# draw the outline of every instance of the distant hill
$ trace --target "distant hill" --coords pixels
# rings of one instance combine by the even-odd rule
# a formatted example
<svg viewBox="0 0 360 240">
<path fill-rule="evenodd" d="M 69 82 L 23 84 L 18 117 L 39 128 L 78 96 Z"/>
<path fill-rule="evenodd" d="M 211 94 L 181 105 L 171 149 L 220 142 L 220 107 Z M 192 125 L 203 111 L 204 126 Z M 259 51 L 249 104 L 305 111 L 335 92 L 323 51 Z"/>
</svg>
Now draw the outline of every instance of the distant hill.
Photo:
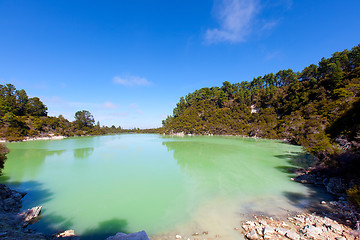
<svg viewBox="0 0 360 240">
<path fill-rule="evenodd" d="M 317 64 L 312 64 L 298 73 L 290 69 L 264 75 L 247 82 L 234 83 L 224 82 L 222 87 L 201 88 L 181 98 L 174 109 L 172 116 L 168 116 L 163 122 L 163 131 L 168 134 L 183 132 L 187 134 L 227 134 L 276 139 L 284 139 L 291 143 L 300 145 L 323 161 L 330 160 L 332 156 L 341 154 L 346 151 L 358 154 L 360 145 L 359 107 L 360 77 L 360 44 L 352 49 L 334 53 L 331 58 L 324 58 Z"/>
</svg>

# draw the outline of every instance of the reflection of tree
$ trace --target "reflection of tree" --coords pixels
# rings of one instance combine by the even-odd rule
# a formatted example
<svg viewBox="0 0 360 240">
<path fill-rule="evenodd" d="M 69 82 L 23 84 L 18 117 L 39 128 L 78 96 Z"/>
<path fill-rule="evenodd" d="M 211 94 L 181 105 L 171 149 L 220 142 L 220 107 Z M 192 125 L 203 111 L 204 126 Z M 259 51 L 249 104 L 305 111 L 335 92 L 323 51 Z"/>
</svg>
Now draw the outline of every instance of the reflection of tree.
<svg viewBox="0 0 360 240">
<path fill-rule="evenodd" d="M 5 164 L 4 173 L 8 173 L 13 181 L 21 182 L 21 181 L 25 180 L 24 177 L 25 175 L 29 176 L 28 179 L 34 179 L 38 174 L 44 162 L 47 157 L 57 155 L 61 155 L 65 150 L 53 150 L 32 148 L 28 147 L 20 148 L 13 148 L 10 144 L 10 152 L 8 155 L 8 159 Z"/>
<path fill-rule="evenodd" d="M 273 183 L 279 181 L 284 181 L 285 175 L 276 169 L 276 163 L 266 147 L 262 147 L 262 142 L 257 143 L 251 140 L 236 138 L 219 138 L 215 137 L 206 139 L 206 137 L 200 137 L 177 139 L 174 141 L 166 141 L 162 143 L 170 150 L 174 152 L 174 157 L 182 170 L 196 180 L 199 187 L 208 191 L 213 191 L 228 194 L 243 192 L 260 192 L 266 190 L 269 186 L 269 189 L 274 189 Z"/>
<path fill-rule="evenodd" d="M 122 220 L 115 218 L 105 221 L 99 223 L 97 228 L 93 229 L 89 229 L 84 232 L 84 234 L 81 234 L 81 239 L 86 240 L 90 240 L 105 239 L 110 236 L 114 235 L 119 232 L 126 233 L 127 233 L 126 228 L 128 224 L 126 220 Z"/>
<path fill-rule="evenodd" d="M 80 148 L 74 149 L 74 158 L 79 159 L 83 159 L 87 158 L 93 153 L 94 149 L 93 147 L 90 147 L 86 148 Z"/>
</svg>

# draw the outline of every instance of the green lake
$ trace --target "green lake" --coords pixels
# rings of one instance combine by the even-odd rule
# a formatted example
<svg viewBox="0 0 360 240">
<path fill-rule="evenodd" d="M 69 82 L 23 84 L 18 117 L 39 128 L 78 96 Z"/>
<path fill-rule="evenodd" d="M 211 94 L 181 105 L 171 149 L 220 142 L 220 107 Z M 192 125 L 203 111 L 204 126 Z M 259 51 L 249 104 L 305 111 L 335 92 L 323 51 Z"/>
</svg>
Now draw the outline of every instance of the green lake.
<svg viewBox="0 0 360 240">
<path fill-rule="evenodd" d="M 10 149 L 1 180 L 17 190 L 27 192 L 23 204 L 24 209 L 39 205 L 43 205 L 42 220 L 32 226 L 46 233 L 54 233 L 61 229 L 72 229 L 84 239 L 102 239 L 119 231 L 128 233 L 144 230 L 155 239 L 175 239 L 175 233 L 190 237 L 193 232 L 209 231 L 209 236 L 221 235 L 224 239 L 237 239 L 241 236 L 233 227 L 241 227 L 240 222 L 246 215 L 251 213 L 284 214 L 289 210 L 296 211 L 309 205 L 311 201 L 322 201 L 314 196 L 314 190 L 290 180 L 291 176 L 287 170 L 304 157 L 301 147 L 285 144 L 278 141 L 245 138 L 230 136 L 195 136 L 173 137 L 151 134 L 124 134 L 92 137 L 67 138 L 63 140 L 18 142 L 6 144 Z"/>
</svg>

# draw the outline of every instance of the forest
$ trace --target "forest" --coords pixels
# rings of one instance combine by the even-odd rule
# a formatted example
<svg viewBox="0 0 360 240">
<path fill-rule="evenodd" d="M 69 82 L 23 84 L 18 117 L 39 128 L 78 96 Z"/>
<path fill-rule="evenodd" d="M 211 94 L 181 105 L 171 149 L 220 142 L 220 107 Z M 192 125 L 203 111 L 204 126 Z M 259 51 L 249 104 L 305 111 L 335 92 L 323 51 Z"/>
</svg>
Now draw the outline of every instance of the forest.
<svg viewBox="0 0 360 240">
<path fill-rule="evenodd" d="M 188 94 L 177 103 L 172 115 L 163 120 L 163 131 L 168 134 L 173 134 L 181 132 L 188 134 L 224 134 L 273 139 L 280 139 L 290 143 L 303 146 L 305 150 L 316 156 L 321 165 L 342 171 L 351 178 L 359 177 L 360 133 L 360 44 L 351 49 L 333 53 L 330 58 L 322 58 L 318 64 L 312 64 L 306 67 L 300 72 L 295 72 L 291 69 L 283 70 L 257 77 L 250 81 L 235 83 L 223 82 L 222 87 L 205 87 Z"/>
<path fill-rule="evenodd" d="M 66 136 L 101 135 L 114 133 L 131 132 L 136 132 L 140 130 L 136 129 L 125 130 L 120 127 L 110 126 L 112 127 L 102 126 L 101 127 L 98 121 L 95 125 L 95 120 L 92 114 L 86 110 L 77 111 L 74 115 L 74 121 L 69 121 L 61 115 L 57 117 L 47 115 L 47 108 L 43 102 L 37 97 L 29 98 L 25 90 L 23 89 L 17 90 L 15 86 L 11 84 L 7 84 L 5 85 L 0 85 L 0 139 L 8 141 L 22 141 L 28 137 L 30 138 L 54 136 Z"/>
</svg>

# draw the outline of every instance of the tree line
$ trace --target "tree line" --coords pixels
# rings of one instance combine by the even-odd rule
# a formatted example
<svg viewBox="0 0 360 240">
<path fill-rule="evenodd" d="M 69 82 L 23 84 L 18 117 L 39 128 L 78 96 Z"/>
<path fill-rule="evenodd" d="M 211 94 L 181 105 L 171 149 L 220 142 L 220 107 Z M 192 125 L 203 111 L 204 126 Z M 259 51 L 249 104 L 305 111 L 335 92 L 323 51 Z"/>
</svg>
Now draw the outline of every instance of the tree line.
<svg viewBox="0 0 360 240">
<path fill-rule="evenodd" d="M 323 163 L 330 165 L 339 165 L 339 160 L 345 153 L 350 155 L 359 167 L 360 133 L 360 44 L 352 49 L 334 53 L 330 58 L 322 58 L 318 64 L 312 64 L 297 73 L 290 69 L 268 74 L 254 78 L 251 82 L 230 83 L 225 81 L 221 87 L 205 87 L 188 94 L 177 103 L 172 115 L 163 120 L 163 131 L 168 134 L 183 132 L 187 134 L 227 134 L 274 139 L 284 139 L 291 143 L 301 145 L 309 152 L 313 154 Z"/>
<path fill-rule="evenodd" d="M 9 141 L 19 141 L 23 140 L 27 137 L 34 138 L 48 136 L 71 136 L 94 135 L 100 135 L 112 133 L 131 132 L 135 130 L 125 130 L 120 127 L 110 126 L 112 127 L 102 126 L 101 127 L 98 121 L 95 125 L 95 120 L 92 114 L 86 110 L 77 111 L 74 116 L 75 121 L 69 121 L 61 115 L 57 117 L 47 115 L 48 108 L 45 105 L 38 97 L 29 98 L 25 90 L 23 89 L 17 90 L 15 86 L 11 84 L 7 84 L 5 85 L 0 85 L 0 138 Z"/>
</svg>

